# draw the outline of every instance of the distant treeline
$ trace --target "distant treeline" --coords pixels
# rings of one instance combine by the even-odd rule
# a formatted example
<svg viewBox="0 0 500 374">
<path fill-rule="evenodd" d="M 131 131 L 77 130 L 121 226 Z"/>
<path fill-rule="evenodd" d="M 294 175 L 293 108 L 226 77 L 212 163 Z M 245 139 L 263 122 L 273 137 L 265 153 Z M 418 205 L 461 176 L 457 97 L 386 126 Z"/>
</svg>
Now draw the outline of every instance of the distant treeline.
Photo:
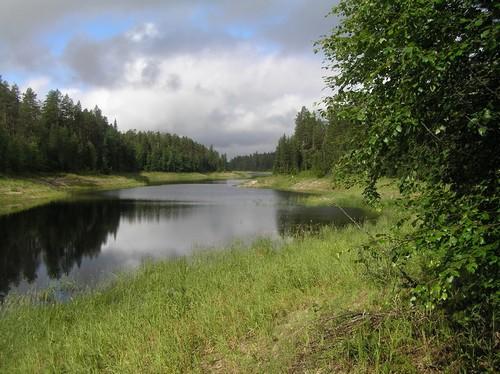
<svg viewBox="0 0 500 374">
<path fill-rule="evenodd" d="M 275 160 L 273 170 L 275 174 L 295 174 L 302 171 L 312 171 L 319 176 L 323 176 L 330 172 L 335 164 L 337 164 L 343 155 L 353 146 L 352 141 L 355 136 L 355 131 L 360 131 L 344 122 L 333 118 L 327 120 L 303 107 L 296 117 L 294 133 L 288 137 L 284 134 L 279 141 L 275 153 Z"/>
<path fill-rule="evenodd" d="M 275 159 L 275 152 L 265 153 L 256 153 L 248 155 L 234 157 L 228 164 L 228 170 L 253 171 L 269 171 L 273 170 L 274 163 Z"/>
<path fill-rule="evenodd" d="M 332 170 L 355 145 L 355 140 L 360 131 L 359 127 L 355 127 L 335 117 L 325 118 L 323 115 L 309 111 L 306 107 L 302 107 L 295 120 L 294 133 L 290 136 L 283 135 L 279 140 L 275 152 L 263 153 L 256 153 L 249 155 L 235 157 L 228 163 L 228 169 L 232 170 L 255 171 L 272 171 L 276 174 L 296 174 L 303 171 L 311 171 L 318 176 L 323 176 L 332 172 Z M 385 170 L 385 174 L 391 174 L 393 170 Z"/>
<path fill-rule="evenodd" d="M 205 172 L 225 169 L 227 162 L 225 156 L 188 138 L 166 133 L 129 131 L 125 133 L 118 131 L 116 121 L 111 125 L 97 106 L 93 110 L 83 109 L 79 101 L 75 104 L 68 95 L 63 95 L 57 90 L 50 91 L 43 102 L 39 101 L 35 92 L 30 87 L 22 95 L 16 84 L 11 86 L 0 78 L 0 172 L 74 171 L 117 172 L 146 170 L 151 171 L 191 172 L 192 171 Z"/>
</svg>

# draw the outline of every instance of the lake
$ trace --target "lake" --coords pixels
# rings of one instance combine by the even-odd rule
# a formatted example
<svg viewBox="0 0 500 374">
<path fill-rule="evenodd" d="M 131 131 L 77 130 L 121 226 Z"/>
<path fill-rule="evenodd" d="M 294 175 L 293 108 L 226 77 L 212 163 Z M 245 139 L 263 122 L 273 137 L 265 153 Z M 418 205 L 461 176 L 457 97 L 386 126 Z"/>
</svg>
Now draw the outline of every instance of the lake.
<svg viewBox="0 0 500 374">
<path fill-rule="evenodd" d="M 250 242 L 260 236 L 275 238 L 286 236 L 304 228 L 325 225 L 341 226 L 350 223 L 349 218 L 336 207 L 308 207 L 300 205 L 300 194 L 264 189 L 238 188 L 239 181 L 230 181 L 152 186 L 79 195 L 70 200 L 60 201 L 15 214 L 0 217 L 0 300 L 10 292 L 26 293 L 51 287 L 61 300 L 69 296 L 68 285 L 76 286 L 80 289 L 90 287 L 120 271 L 137 268 L 145 259 L 166 259 L 188 255 L 197 250 L 226 245 L 236 240 Z M 346 208 L 348 214 L 358 220 L 365 218 L 362 209 Z"/>
</svg>

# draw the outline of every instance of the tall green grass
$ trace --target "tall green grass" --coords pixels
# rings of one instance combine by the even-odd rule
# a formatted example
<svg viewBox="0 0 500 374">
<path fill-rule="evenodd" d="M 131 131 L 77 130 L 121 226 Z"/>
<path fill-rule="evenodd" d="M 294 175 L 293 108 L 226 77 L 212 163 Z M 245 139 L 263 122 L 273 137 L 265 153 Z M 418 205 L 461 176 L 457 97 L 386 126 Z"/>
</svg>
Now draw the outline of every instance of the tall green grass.
<svg viewBox="0 0 500 374">
<path fill-rule="evenodd" d="M 248 249 L 237 244 L 223 251 L 210 251 L 173 261 L 144 264 L 139 271 L 122 275 L 112 283 L 88 294 L 80 295 L 67 304 L 38 304 L 11 296 L 4 307 L 0 319 L 0 372 L 98 372 L 121 373 L 152 372 L 255 372 L 275 373 L 288 371 L 327 370 L 390 372 L 416 372 L 423 361 L 418 357 L 432 357 L 432 350 L 413 329 L 411 320 L 401 313 L 385 319 L 398 303 L 394 301 L 396 278 L 389 278 L 383 286 L 366 276 L 355 249 L 367 241 L 367 235 L 387 229 L 391 220 L 383 217 L 377 224 L 365 224 L 363 232 L 355 227 L 323 230 L 319 235 L 275 242 L 265 239 L 256 240 Z M 376 312 L 384 328 L 369 328 L 370 318 L 350 321 L 350 313 L 369 316 Z M 413 363 L 406 349 L 409 345 L 422 351 Z M 346 322 L 352 324 L 342 335 L 334 329 Z"/>
</svg>

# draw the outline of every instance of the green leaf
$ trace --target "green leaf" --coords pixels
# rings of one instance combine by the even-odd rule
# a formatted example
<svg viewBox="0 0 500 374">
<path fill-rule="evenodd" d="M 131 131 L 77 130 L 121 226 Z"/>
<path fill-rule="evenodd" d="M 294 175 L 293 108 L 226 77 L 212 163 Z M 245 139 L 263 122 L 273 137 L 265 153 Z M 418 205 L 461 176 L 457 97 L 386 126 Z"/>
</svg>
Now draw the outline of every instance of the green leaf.
<svg viewBox="0 0 500 374">
<path fill-rule="evenodd" d="M 435 134 L 437 135 L 446 130 L 446 127 L 443 125 L 440 126 L 440 127 L 435 130 Z"/>
</svg>

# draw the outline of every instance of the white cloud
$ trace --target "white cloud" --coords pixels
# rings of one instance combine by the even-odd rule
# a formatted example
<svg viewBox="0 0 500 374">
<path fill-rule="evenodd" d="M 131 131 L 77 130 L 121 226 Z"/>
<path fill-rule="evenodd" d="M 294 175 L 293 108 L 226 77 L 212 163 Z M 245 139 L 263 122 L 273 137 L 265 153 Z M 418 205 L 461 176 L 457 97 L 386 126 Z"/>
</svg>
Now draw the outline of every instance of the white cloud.
<svg viewBox="0 0 500 374">
<path fill-rule="evenodd" d="M 153 38 L 159 35 L 159 32 L 157 27 L 154 23 L 148 22 L 133 30 L 128 33 L 128 35 L 129 39 L 135 42 L 140 42 L 144 40 L 144 39 Z"/>
<path fill-rule="evenodd" d="M 84 92 L 68 88 L 85 106 L 92 107 L 97 103 L 111 120 L 117 118 L 120 129 L 161 130 L 192 137 L 206 144 L 212 144 L 218 149 L 231 155 L 247 152 L 272 150 L 281 134 L 292 132 L 294 116 L 302 105 L 311 105 L 319 99 L 323 85 L 319 59 L 297 56 L 263 55 L 248 46 L 243 45 L 235 50 L 208 50 L 193 54 L 169 57 L 157 62 L 157 75 L 153 83 L 143 78 L 143 71 L 148 67 L 148 58 L 143 56 L 134 58 L 126 63 L 126 78 L 123 84 L 115 87 L 90 89 Z M 172 81 L 174 76 L 176 84 L 173 88 Z"/>
<path fill-rule="evenodd" d="M 146 58 L 137 58 L 132 61 L 125 63 L 124 76 L 125 80 L 129 83 L 141 83 L 143 79 L 143 74 L 145 70 L 146 70 L 148 66 L 148 62 Z"/>
<path fill-rule="evenodd" d="M 24 82 L 20 89 L 24 92 L 29 87 L 33 89 L 39 96 L 41 99 L 46 94 L 49 88 L 51 83 L 51 79 L 49 77 L 43 76 L 39 76 L 41 77 L 36 77 Z"/>
<path fill-rule="evenodd" d="M 272 150 L 281 134 L 293 132 L 295 114 L 303 105 L 310 106 L 324 95 L 320 56 L 313 56 L 312 42 L 331 29 L 336 20 L 323 18 L 335 1 L 331 3 L 318 0 L 256 0 L 249 2 L 226 0 L 144 0 L 140 2 L 133 0 L 87 1 L 78 6 L 64 0 L 47 0 L 40 4 L 29 0 L 1 0 L 0 5 L 0 71 L 18 71 L 28 78 L 36 77 L 22 85 L 35 87 L 42 99 L 49 88 L 59 88 L 89 109 L 98 104 L 111 121 L 116 118 L 122 130 L 132 129 L 168 131 L 191 137 L 205 144 L 212 144 L 219 150 L 231 154 Z M 101 27 L 97 24 L 109 18 L 110 23 Z"/>
</svg>

